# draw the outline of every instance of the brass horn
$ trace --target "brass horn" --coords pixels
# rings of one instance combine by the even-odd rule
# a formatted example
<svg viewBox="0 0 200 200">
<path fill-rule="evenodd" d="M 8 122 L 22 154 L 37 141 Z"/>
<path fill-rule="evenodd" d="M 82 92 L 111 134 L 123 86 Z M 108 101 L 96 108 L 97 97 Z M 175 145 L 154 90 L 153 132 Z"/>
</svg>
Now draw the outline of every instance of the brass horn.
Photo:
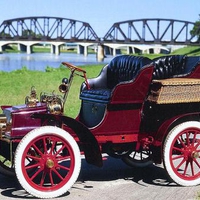
<svg viewBox="0 0 200 200">
<path fill-rule="evenodd" d="M 68 82 L 69 84 L 69 80 L 67 78 L 63 78 L 62 80 L 62 84 L 59 86 L 59 90 L 61 93 L 65 93 L 68 92 L 69 87 Z"/>
<path fill-rule="evenodd" d="M 62 83 L 59 87 L 59 91 L 62 93 L 66 93 L 68 90 L 68 84 Z"/>
</svg>

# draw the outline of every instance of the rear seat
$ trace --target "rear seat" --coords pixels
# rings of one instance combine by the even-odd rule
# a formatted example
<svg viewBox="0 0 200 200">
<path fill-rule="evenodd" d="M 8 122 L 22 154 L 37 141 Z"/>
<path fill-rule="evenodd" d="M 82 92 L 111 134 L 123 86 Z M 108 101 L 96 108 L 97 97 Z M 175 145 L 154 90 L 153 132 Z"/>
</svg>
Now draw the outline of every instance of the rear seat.
<svg viewBox="0 0 200 200">
<path fill-rule="evenodd" d="M 185 55 L 172 55 L 170 56 L 165 56 L 157 58 L 153 60 L 154 64 L 154 70 L 152 79 L 158 79 L 156 80 L 162 79 L 178 77 L 185 77 L 191 74 L 200 61 L 200 57 L 188 57 Z"/>
</svg>

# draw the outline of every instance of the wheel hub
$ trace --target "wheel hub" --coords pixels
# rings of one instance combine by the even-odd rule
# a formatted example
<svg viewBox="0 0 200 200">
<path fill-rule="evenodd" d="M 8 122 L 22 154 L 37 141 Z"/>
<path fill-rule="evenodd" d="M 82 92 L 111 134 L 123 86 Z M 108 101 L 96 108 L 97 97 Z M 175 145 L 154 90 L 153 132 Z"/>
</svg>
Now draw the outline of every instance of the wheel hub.
<svg viewBox="0 0 200 200">
<path fill-rule="evenodd" d="M 47 159 L 46 163 L 46 167 L 50 169 L 54 167 L 54 161 L 51 159 Z"/>
<path fill-rule="evenodd" d="M 192 151 L 192 158 L 196 158 L 195 159 L 199 158 L 199 156 L 200 156 L 198 152 L 194 151 L 193 153 Z"/>
</svg>

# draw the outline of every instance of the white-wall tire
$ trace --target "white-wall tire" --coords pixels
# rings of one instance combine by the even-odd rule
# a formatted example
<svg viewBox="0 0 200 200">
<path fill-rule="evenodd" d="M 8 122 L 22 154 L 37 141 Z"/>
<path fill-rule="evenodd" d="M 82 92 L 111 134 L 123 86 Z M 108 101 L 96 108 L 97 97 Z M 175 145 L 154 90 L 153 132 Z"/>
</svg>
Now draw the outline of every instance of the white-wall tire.
<svg viewBox="0 0 200 200">
<path fill-rule="evenodd" d="M 67 132 L 60 128 L 51 126 L 44 126 L 31 131 L 21 140 L 16 150 L 15 159 L 15 167 L 16 175 L 21 185 L 27 192 L 36 197 L 41 198 L 52 198 L 57 197 L 65 193 L 70 189 L 77 179 L 79 175 L 81 164 L 80 150 L 76 142 L 72 136 Z"/>
<path fill-rule="evenodd" d="M 163 150 L 164 165 L 166 170 L 173 181 L 180 185 L 185 186 L 192 186 L 200 184 L 200 122 L 194 121 L 189 121 L 181 124 L 172 129 L 169 133 L 165 140 Z"/>
</svg>

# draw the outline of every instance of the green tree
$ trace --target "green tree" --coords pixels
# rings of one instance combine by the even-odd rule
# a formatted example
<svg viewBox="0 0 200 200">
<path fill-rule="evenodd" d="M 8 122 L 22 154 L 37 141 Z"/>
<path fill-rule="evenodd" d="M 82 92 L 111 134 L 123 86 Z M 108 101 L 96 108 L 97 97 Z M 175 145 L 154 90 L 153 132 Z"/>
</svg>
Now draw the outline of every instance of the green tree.
<svg viewBox="0 0 200 200">
<path fill-rule="evenodd" d="M 7 33 L 1 32 L 0 35 L 2 37 L 11 37 L 11 35 Z"/>
<path fill-rule="evenodd" d="M 36 34 L 34 31 L 30 30 L 26 29 L 28 30 L 24 30 L 22 31 L 22 35 L 23 37 L 27 37 L 31 36 L 37 38 L 41 38 L 42 36 L 42 34 Z"/>
<path fill-rule="evenodd" d="M 193 28 L 190 32 L 191 36 L 195 36 L 199 39 L 197 40 L 200 41 L 200 19 L 197 21 L 196 21 Z"/>
</svg>

